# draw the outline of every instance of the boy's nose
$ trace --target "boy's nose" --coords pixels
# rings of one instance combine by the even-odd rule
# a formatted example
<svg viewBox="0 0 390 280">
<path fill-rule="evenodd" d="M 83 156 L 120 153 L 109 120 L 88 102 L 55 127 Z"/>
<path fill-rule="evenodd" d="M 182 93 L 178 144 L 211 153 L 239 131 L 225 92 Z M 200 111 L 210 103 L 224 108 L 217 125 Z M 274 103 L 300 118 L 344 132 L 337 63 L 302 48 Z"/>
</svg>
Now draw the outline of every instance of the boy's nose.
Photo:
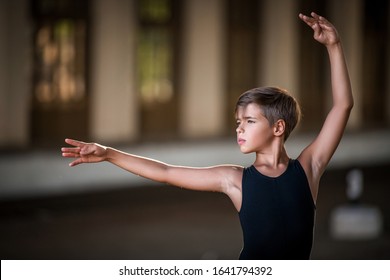
<svg viewBox="0 0 390 280">
<path fill-rule="evenodd" d="M 238 133 L 242 133 L 243 131 L 243 129 L 240 124 L 236 129 L 237 134 Z"/>
</svg>

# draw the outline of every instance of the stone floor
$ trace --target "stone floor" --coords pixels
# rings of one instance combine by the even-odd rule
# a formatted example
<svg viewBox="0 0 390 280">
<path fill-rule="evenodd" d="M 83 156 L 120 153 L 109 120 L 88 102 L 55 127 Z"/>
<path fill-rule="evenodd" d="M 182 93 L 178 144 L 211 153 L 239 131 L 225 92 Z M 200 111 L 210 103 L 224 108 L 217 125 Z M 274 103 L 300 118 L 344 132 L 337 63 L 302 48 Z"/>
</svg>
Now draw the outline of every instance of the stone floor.
<svg viewBox="0 0 390 280">
<path fill-rule="evenodd" d="M 242 242 L 238 216 L 227 197 L 222 194 L 190 191 L 167 186 L 156 186 L 128 187 L 124 185 L 109 192 L 107 188 L 97 191 L 64 195 L 53 195 L 31 198 L 14 198 L 0 201 L 0 259 L 237 259 L 241 248 Z M 345 189 L 345 177 L 347 169 L 333 169 L 326 172 L 322 180 L 317 209 L 315 237 L 311 259 L 390 259 L 390 189 L 386 174 L 390 169 L 390 163 L 363 167 L 365 182 L 365 189 L 361 203 L 378 206 L 384 216 L 384 230 L 380 237 L 372 240 L 333 240 L 329 234 L 329 218 L 332 210 L 346 202 Z"/>
</svg>

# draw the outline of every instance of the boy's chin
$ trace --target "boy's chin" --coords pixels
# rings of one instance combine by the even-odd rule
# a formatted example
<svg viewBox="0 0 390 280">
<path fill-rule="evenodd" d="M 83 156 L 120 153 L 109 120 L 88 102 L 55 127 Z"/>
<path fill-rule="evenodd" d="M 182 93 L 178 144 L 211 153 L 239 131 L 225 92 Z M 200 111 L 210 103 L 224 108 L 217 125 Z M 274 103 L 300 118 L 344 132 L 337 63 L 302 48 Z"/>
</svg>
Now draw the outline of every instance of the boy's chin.
<svg viewBox="0 0 390 280">
<path fill-rule="evenodd" d="M 252 153 L 252 151 L 246 148 L 241 146 L 240 149 L 241 153 L 246 154 Z"/>
</svg>

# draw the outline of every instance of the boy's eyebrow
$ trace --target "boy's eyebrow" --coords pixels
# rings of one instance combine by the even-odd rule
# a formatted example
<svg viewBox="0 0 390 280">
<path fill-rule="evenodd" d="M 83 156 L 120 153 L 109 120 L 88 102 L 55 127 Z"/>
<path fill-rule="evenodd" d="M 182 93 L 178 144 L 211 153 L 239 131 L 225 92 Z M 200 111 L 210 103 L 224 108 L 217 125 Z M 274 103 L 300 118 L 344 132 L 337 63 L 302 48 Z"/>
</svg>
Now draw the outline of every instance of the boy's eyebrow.
<svg viewBox="0 0 390 280">
<path fill-rule="evenodd" d="M 236 117 L 236 120 L 240 120 L 241 119 L 245 120 L 252 119 L 258 119 L 256 117 L 248 116 L 243 116 L 242 118 Z"/>
<path fill-rule="evenodd" d="M 256 119 L 256 117 L 252 116 L 248 115 L 250 116 L 243 116 L 243 119 Z"/>
</svg>

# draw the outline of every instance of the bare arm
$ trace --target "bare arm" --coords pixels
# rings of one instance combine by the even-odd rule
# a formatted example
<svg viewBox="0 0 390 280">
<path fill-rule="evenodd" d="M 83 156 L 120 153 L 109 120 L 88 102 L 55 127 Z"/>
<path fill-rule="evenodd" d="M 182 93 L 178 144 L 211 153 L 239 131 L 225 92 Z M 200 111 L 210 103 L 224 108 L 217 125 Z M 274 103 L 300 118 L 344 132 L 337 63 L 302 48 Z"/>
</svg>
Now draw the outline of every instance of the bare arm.
<svg viewBox="0 0 390 280">
<path fill-rule="evenodd" d="M 332 108 L 328 114 L 321 130 L 317 138 L 300 154 L 299 159 L 305 170 L 308 175 L 314 200 L 317 196 L 319 180 L 335 151 L 341 139 L 347 123 L 353 104 L 353 99 L 351 86 L 346 63 L 340 39 L 336 29 L 328 20 L 313 13 L 311 18 L 300 14 L 300 18 L 314 30 L 314 39 L 326 46 L 329 57 L 331 73 L 332 94 L 333 102 Z"/>
<path fill-rule="evenodd" d="M 127 153 L 108 147 L 103 146 L 95 143 L 87 143 L 66 138 L 65 142 L 74 147 L 66 147 L 62 148 L 62 156 L 69 158 L 76 158 L 69 166 L 74 166 L 84 163 L 94 163 L 106 161 L 132 173 L 149 179 L 155 181 L 189 189 L 203 191 L 213 191 L 225 193 L 231 198 L 236 207 L 240 202 L 240 198 L 237 191 L 240 186 L 242 167 L 231 165 L 224 165 L 202 168 L 187 167 L 171 165 L 155 160 Z"/>
</svg>

